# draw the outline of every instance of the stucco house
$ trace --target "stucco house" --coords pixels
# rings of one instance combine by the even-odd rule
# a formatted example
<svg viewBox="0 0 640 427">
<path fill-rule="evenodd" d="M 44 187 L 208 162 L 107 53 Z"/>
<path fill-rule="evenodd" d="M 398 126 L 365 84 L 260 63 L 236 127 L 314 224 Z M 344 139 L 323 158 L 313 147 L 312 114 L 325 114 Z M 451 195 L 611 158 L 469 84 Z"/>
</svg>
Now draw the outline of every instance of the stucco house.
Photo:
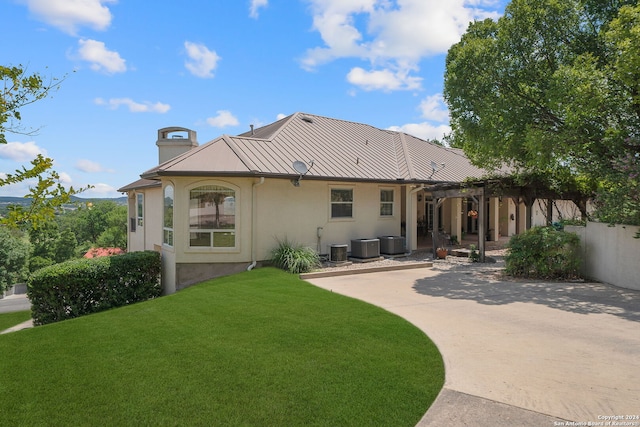
<svg viewBox="0 0 640 427">
<path fill-rule="evenodd" d="M 468 178 L 480 179 L 487 172 L 472 165 L 461 150 L 446 147 L 400 132 L 379 129 L 369 125 L 303 113 L 296 113 L 273 123 L 236 136 L 223 135 L 202 145 L 198 145 L 196 132 L 185 128 L 169 127 L 158 130 L 159 165 L 141 174 L 141 179 L 118 190 L 129 194 L 128 251 L 157 250 L 162 252 L 162 279 L 165 293 L 170 293 L 206 279 L 252 268 L 269 257 L 272 249 L 283 239 L 315 248 L 321 254 L 328 254 L 332 245 L 350 245 L 351 239 L 365 239 L 383 236 L 404 236 L 407 252 L 429 243 L 430 229 L 439 229 L 452 236 L 476 233 L 495 241 L 499 235 L 508 236 L 524 229 L 525 215 L 535 219 L 531 213 L 532 205 L 526 206 L 517 199 L 485 196 L 482 191 L 448 197 L 442 188 L 461 183 Z M 471 210 L 480 212 L 480 220 L 468 214 Z"/>
</svg>

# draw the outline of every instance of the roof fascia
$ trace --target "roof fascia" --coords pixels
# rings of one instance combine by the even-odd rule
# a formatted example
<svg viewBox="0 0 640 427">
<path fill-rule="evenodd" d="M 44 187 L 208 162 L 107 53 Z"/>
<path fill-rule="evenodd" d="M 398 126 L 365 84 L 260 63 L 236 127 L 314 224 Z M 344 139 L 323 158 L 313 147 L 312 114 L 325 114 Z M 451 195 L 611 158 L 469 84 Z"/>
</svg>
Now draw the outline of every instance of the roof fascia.
<svg viewBox="0 0 640 427">
<path fill-rule="evenodd" d="M 256 178 L 262 177 L 270 179 L 285 179 L 290 180 L 299 178 L 299 174 L 274 174 L 255 171 L 251 173 L 243 172 L 210 172 L 206 173 L 193 171 L 195 172 L 159 172 L 157 178 L 173 176 L 188 177 L 231 177 Z M 392 185 L 401 185 L 430 186 L 438 184 L 433 182 L 427 182 L 418 180 L 392 179 L 373 179 L 363 178 L 341 177 L 313 176 L 308 175 L 302 178 L 302 181 L 318 181 L 331 182 L 354 183 L 366 183 Z"/>
</svg>

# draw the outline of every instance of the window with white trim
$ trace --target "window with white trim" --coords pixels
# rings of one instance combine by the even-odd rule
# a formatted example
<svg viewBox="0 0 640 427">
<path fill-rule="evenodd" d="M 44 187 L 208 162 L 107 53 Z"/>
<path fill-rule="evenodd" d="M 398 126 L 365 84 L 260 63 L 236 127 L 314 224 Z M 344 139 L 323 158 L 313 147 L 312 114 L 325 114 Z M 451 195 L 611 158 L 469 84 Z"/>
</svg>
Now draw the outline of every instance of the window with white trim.
<svg viewBox="0 0 640 427">
<path fill-rule="evenodd" d="M 143 226 L 144 220 L 144 194 L 138 192 L 137 197 L 137 225 L 139 226 Z"/>
<path fill-rule="evenodd" d="M 190 190 L 189 213 L 189 221 L 190 247 L 232 248 L 236 246 L 235 236 L 236 232 L 235 197 L 235 190 L 217 185 L 205 185 Z"/>
<path fill-rule="evenodd" d="M 163 219 L 163 243 L 169 246 L 173 246 L 173 236 L 174 232 L 173 228 L 174 212 L 174 189 L 172 185 L 167 185 L 164 189 L 164 196 Z"/>
<path fill-rule="evenodd" d="M 331 218 L 353 218 L 353 189 L 343 188 L 331 188 Z"/>
<path fill-rule="evenodd" d="M 394 210 L 394 189 L 380 189 L 380 216 L 393 216 Z"/>
</svg>

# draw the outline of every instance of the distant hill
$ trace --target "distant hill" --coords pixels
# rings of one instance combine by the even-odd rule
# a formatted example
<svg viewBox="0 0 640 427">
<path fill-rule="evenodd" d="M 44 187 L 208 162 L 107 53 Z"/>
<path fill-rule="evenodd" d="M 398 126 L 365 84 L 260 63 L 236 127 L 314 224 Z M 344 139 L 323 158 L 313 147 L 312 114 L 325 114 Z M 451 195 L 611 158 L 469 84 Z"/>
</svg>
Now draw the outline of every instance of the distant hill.
<svg viewBox="0 0 640 427">
<path fill-rule="evenodd" d="M 9 205 L 19 205 L 26 206 L 30 205 L 32 198 L 5 196 L 0 196 L 0 209 L 5 208 Z M 95 203 L 101 201 L 112 201 L 120 205 L 127 205 L 127 197 L 125 196 L 114 198 L 83 198 L 72 196 L 72 201 L 75 203 L 82 203 L 82 204 L 90 202 Z"/>
<path fill-rule="evenodd" d="M 126 205 L 128 200 L 127 196 L 123 196 L 115 198 L 83 198 L 75 196 L 72 196 L 72 200 L 75 202 L 83 203 L 92 202 L 94 203 L 100 201 L 112 201 L 118 204 L 122 205 Z"/>
</svg>

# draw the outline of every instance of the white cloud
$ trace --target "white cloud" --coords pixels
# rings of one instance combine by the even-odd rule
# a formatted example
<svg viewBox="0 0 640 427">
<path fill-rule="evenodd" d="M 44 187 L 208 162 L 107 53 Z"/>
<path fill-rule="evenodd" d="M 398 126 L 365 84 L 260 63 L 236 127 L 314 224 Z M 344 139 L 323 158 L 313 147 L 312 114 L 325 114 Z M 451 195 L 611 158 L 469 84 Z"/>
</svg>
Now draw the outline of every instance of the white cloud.
<svg viewBox="0 0 640 427">
<path fill-rule="evenodd" d="M 2 186 L 2 195 L 4 196 L 23 197 L 29 193 L 30 189 L 38 185 L 38 181 L 36 177 L 32 179 L 28 179 L 24 181 L 8 185 Z M 60 183 L 67 189 L 71 186 L 72 182 L 71 176 L 65 172 L 61 172 L 57 171 L 59 177 L 58 182 Z M 6 178 L 6 173 L 0 172 L 0 178 Z"/>
<path fill-rule="evenodd" d="M 96 183 L 92 184 L 92 188 L 81 193 L 79 196 L 84 198 L 91 197 L 112 197 L 114 193 L 117 193 L 117 189 L 107 184 L 103 183 Z"/>
<path fill-rule="evenodd" d="M 392 126 L 387 129 L 402 132 L 427 140 L 436 139 L 443 142 L 444 136 L 451 133 L 451 129 L 449 125 L 449 112 L 445 105 L 442 94 L 437 93 L 428 96 L 420 102 L 418 109 L 419 109 L 423 118 L 428 121 L 417 123 L 409 123 L 399 126 Z"/>
<path fill-rule="evenodd" d="M 108 169 L 104 167 L 98 163 L 90 160 L 85 159 L 81 159 L 77 161 L 75 166 L 78 170 L 89 173 L 108 172 L 113 172 L 113 170 Z"/>
<path fill-rule="evenodd" d="M 435 139 L 442 141 L 445 135 L 447 135 L 451 132 L 451 128 L 447 125 L 442 124 L 440 125 L 433 125 L 424 121 L 423 123 L 412 123 L 399 126 L 392 126 L 387 129 L 389 130 L 403 132 L 425 140 L 430 140 Z"/>
<path fill-rule="evenodd" d="M 407 83 L 394 86 L 395 83 L 379 85 L 378 89 L 389 90 L 405 89 L 416 83 L 409 74 L 418 70 L 417 66 L 422 58 L 446 53 L 451 45 L 458 41 L 472 20 L 490 17 L 497 18 L 499 14 L 494 0 L 406 0 L 394 2 L 387 0 L 310 0 L 313 17 L 313 29 L 320 34 L 325 45 L 309 49 L 301 60 L 303 69 L 312 70 L 325 63 L 341 58 L 356 58 L 370 62 L 372 71 L 367 72 L 369 79 L 394 80 L 379 73 L 399 73 Z M 359 76 L 365 78 L 365 72 L 359 67 Z M 376 88 L 374 83 L 369 89 Z"/>
<path fill-rule="evenodd" d="M 116 3 L 116 0 L 26 0 L 29 11 L 39 19 L 62 30 L 68 34 L 75 35 L 77 31 L 78 27 L 86 26 L 96 30 L 105 30 L 111 23 L 112 16 L 110 11 L 105 5 L 111 3 Z"/>
<path fill-rule="evenodd" d="M 249 17 L 256 19 L 259 17 L 259 9 L 262 8 L 266 7 L 268 4 L 268 0 L 251 0 Z"/>
<path fill-rule="evenodd" d="M 59 182 L 63 184 L 70 185 L 72 184 L 72 179 L 70 175 L 68 173 L 64 172 L 60 172 L 58 173 L 59 177 Z"/>
<path fill-rule="evenodd" d="M 363 37 L 354 24 L 354 18 L 360 14 L 372 13 L 374 9 L 375 0 L 312 0 L 313 22 L 313 29 L 318 31 L 326 46 L 309 49 L 302 61 L 302 67 L 309 70 L 340 57 L 358 57 L 363 58 L 368 56 L 366 46 L 359 44 Z"/>
<path fill-rule="evenodd" d="M 17 183 L 6 185 L 2 187 L 2 196 L 19 197 L 23 197 L 29 193 L 29 187 L 37 183 L 35 180 L 28 180 Z M 0 178 L 6 179 L 7 174 L 0 171 Z"/>
<path fill-rule="evenodd" d="M 419 108 L 421 112 L 422 117 L 428 120 L 437 122 L 441 123 L 445 123 L 449 121 L 449 112 L 444 102 L 442 94 L 435 94 L 427 97 L 420 103 Z"/>
<path fill-rule="evenodd" d="M 276 116 L 276 120 L 280 120 L 286 117 L 287 117 L 287 115 L 282 113 L 280 113 Z"/>
<path fill-rule="evenodd" d="M 82 39 L 78 41 L 79 46 L 78 53 L 80 59 L 91 63 L 91 69 L 95 71 L 102 71 L 110 74 L 124 72 L 127 70 L 126 61 L 120 57 L 118 52 L 108 50 L 103 42 L 89 39 Z"/>
<path fill-rule="evenodd" d="M 35 142 L 31 141 L 26 143 L 14 142 L 10 142 L 6 144 L 0 144 L 0 158 L 21 162 L 30 161 L 36 158 L 38 154 L 47 155 L 47 151 L 42 148 L 37 146 Z"/>
<path fill-rule="evenodd" d="M 238 119 L 228 110 L 217 110 L 217 116 L 208 118 L 207 117 L 206 121 L 210 126 L 214 127 L 221 128 L 229 126 L 237 126 L 239 123 Z"/>
<path fill-rule="evenodd" d="M 193 43 L 185 40 L 184 46 L 186 50 L 189 60 L 185 62 L 185 66 L 194 76 L 205 78 L 210 78 L 214 77 L 213 71 L 217 68 L 217 62 L 221 59 L 215 51 L 211 51 L 203 44 Z"/>
<path fill-rule="evenodd" d="M 104 100 L 103 98 L 97 98 L 93 101 L 97 105 L 106 106 L 113 110 L 117 109 L 122 105 L 127 106 L 130 112 L 138 113 L 142 112 L 165 113 L 170 110 L 170 105 L 158 102 L 154 103 L 146 101 L 142 102 L 142 103 L 134 101 L 129 98 L 112 98 L 108 100 Z"/>
<path fill-rule="evenodd" d="M 388 69 L 373 71 L 367 71 L 359 67 L 354 67 L 347 75 L 347 80 L 352 84 L 360 87 L 365 90 L 382 90 L 386 91 L 399 90 L 412 90 L 420 88 L 421 78 L 408 76 L 406 72 L 400 71 L 395 73 Z"/>
</svg>

